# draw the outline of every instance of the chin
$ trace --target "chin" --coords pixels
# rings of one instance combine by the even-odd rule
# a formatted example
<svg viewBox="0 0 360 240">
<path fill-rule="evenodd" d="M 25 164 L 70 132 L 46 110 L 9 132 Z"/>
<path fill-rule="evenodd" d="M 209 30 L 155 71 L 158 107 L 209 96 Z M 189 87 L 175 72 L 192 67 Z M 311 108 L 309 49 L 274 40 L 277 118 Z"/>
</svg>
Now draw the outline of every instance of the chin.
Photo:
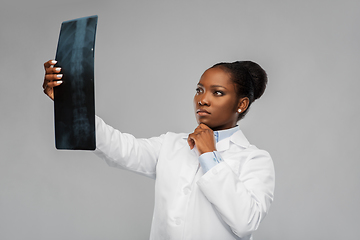
<svg viewBox="0 0 360 240">
<path fill-rule="evenodd" d="M 212 122 L 204 121 L 198 121 L 199 125 L 201 123 L 206 125 L 210 128 L 213 129 L 214 128 L 214 124 L 210 123 Z"/>
<path fill-rule="evenodd" d="M 210 128 L 213 129 L 218 127 L 218 125 L 211 120 L 211 119 L 203 117 L 200 117 L 196 119 L 198 124 L 202 124 L 200 123 L 204 124 Z"/>
</svg>

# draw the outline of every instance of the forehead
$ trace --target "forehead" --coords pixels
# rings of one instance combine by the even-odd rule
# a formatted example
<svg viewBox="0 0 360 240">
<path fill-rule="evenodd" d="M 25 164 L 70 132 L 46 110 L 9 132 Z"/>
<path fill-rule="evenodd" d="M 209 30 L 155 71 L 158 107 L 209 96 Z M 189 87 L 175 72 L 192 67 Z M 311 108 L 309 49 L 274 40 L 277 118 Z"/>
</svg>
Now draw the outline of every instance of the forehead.
<svg viewBox="0 0 360 240">
<path fill-rule="evenodd" d="M 216 68 L 211 68 L 205 71 L 201 77 L 199 83 L 199 84 L 205 86 L 203 87 L 217 86 L 221 86 L 227 88 L 234 88 L 234 85 L 231 79 L 231 78 L 230 74 L 224 71 L 220 68 L 218 67 L 214 67 Z"/>
</svg>

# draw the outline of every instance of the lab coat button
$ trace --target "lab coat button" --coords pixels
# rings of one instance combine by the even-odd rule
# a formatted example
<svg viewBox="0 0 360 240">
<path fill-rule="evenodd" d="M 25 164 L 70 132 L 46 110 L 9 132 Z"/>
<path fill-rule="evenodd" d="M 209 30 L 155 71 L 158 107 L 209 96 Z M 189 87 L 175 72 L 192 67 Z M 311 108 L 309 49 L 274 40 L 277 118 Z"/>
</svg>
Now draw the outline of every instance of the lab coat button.
<svg viewBox="0 0 360 240">
<path fill-rule="evenodd" d="M 176 225 L 180 225 L 181 223 L 181 219 L 176 219 L 175 223 Z"/>
<path fill-rule="evenodd" d="M 190 189 L 189 188 L 185 188 L 183 191 L 185 195 L 188 195 L 190 193 Z"/>
</svg>

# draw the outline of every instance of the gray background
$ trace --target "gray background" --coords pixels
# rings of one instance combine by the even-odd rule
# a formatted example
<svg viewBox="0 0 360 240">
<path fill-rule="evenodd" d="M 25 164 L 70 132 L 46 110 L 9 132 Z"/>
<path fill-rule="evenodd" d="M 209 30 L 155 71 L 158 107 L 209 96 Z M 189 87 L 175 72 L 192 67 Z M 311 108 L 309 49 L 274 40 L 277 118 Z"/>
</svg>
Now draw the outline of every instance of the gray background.
<svg viewBox="0 0 360 240">
<path fill-rule="evenodd" d="M 360 34 L 359 30 L 360 2 L 347 0 L 259 1 L 124 1 L 25 0 L 21 1 L 2 1 L 0 9 L 0 90 L 1 128 L 0 147 L 0 239 L 148 239 L 153 207 L 154 181 L 129 172 L 109 167 L 91 152 L 75 151 L 57 151 L 54 146 L 53 104 L 42 92 L 43 62 L 54 58 L 61 21 L 97 14 L 99 18 L 96 46 L 96 113 L 112 126 L 140 137 L 156 136 L 168 131 L 179 132 L 191 132 L 196 126 L 192 103 L 196 84 L 204 70 L 219 61 L 254 60 L 268 71 L 269 84 L 264 96 L 254 104 L 247 117 L 239 123 L 251 143 L 271 152 L 276 168 L 276 185 L 275 200 L 269 213 L 254 236 L 257 240 L 359 239 L 360 165 L 357 149 L 359 142 L 359 90 Z"/>
</svg>

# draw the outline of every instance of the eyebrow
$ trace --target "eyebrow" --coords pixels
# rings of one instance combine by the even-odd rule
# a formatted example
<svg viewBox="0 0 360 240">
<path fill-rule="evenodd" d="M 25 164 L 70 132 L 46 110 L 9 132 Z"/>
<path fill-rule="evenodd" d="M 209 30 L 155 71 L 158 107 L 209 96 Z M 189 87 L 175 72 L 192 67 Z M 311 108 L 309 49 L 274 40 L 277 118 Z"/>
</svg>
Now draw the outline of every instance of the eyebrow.
<svg viewBox="0 0 360 240">
<path fill-rule="evenodd" d="M 220 87 L 226 89 L 228 89 L 226 87 L 219 85 L 213 85 L 209 86 L 212 88 L 216 87 Z M 196 84 L 199 86 L 204 87 L 201 83 Z"/>
</svg>

